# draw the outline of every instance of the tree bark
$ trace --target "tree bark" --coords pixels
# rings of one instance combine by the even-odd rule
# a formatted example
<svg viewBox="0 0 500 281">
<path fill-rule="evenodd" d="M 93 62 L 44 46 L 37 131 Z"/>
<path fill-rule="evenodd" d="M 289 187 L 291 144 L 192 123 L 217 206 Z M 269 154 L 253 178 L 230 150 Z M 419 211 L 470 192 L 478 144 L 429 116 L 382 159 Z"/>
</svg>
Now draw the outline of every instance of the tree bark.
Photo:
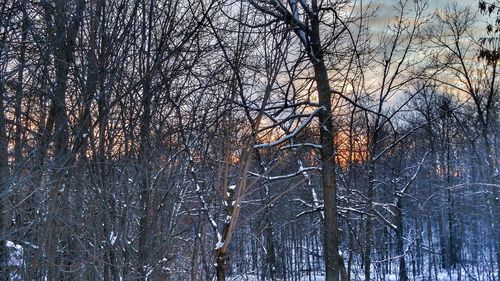
<svg viewBox="0 0 500 281">
<path fill-rule="evenodd" d="M 324 207 L 324 251 L 326 275 L 326 281 L 340 281 L 340 254 L 339 256 L 340 232 L 338 227 L 337 212 L 337 190 L 335 166 L 335 151 L 333 133 L 332 100 L 332 92 L 329 84 L 328 71 L 324 61 L 320 32 L 320 20 L 317 12 L 311 17 L 311 49 L 312 53 L 309 54 L 314 67 L 316 87 L 317 87 L 319 105 L 322 109 L 319 113 L 320 138 L 321 150 L 320 152 L 322 164 L 321 174 L 323 191 Z M 317 1 L 312 1 L 312 8 L 314 12 L 319 10 Z"/>
<path fill-rule="evenodd" d="M 73 63 L 73 58 L 76 38 L 82 19 L 83 10 L 85 2 L 84 0 L 79 0 L 75 8 L 79 12 L 71 17 L 67 9 L 67 5 L 66 1 L 59 0 L 54 3 L 54 12 L 52 12 L 52 7 L 46 7 L 47 18 L 53 17 L 55 25 L 55 33 L 49 35 L 53 42 L 53 51 L 55 67 L 55 81 L 54 94 L 52 100 L 52 105 L 49 118 L 54 119 L 54 131 L 53 135 L 54 147 L 54 154 L 53 158 L 54 164 L 53 172 L 51 176 L 52 180 L 52 186 L 49 192 L 48 203 L 47 233 L 46 244 L 47 254 L 46 255 L 48 263 L 47 276 L 49 280 L 56 280 L 58 271 L 60 266 L 65 266 L 68 272 L 74 271 L 71 264 L 73 258 L 65 257 L 71 263 L 63 265 L 57 252 L 59 241 L 64 240 L 65 246 L 71 246 L 71 233 L 60 233 L 65 237 L 59 237 L 59 232 L 61 215 L 68 215 L 70 210 L 67 199 L 69 195 L 67 190 L 65 190 L 65 166 L 68 160 L 68 142 L 69 136 L 67 115 L 66 112 L 66 95 L 70 65 Z"/>
<path fill-rule="evenodd" d="M 0 281 L 5 281 L 9 280 L 9 275 L 8 260 L 9 254 L 8 249 L 6 246 L 6 239 L 8 228 L 8 212 L 6 212 L 6 200 L 8 192 L 8 185 L 7 183 L 9 174 L 8 165 L 8 161 L 7 138 L 5 125 L 4 104 L 4 88 L 3 79 L 0 75 L 0 231 L 1 235 L 0 244 Z"/>
<path fill-rule="evenodd" d="M 364 265 L 365 281 L 370 281 L 371 275 L 371 252 L 373 240 L 372 237 L 372 219 L 371 214 L 373 206 L 373 196 L 374 198 L 373 186 L 375 167 L 375 165 L 372 159 L 370 159 L 368 174 L 368 178 L 367 203 L 367 213 L 365 231 L 365 241 L 364 260 Z M 375 132 L 373 139 L 370 141 L 374 144 L 372 146 L 370 158 L 373 157 L 375 143 L 377 140 L 377 132 Z M 376 125 L 378 127 L 378 121 Z"/>
<path fill-rule="evenodd" d="M 397 248 L 397 253 L 399 261 L 399 281 L 408 281 L 407 271 L 406 266 L 404 246 L 404 232 L 403 209 L 402 198 L 398 198 L 396 206 L 396 226 Z"/>
<path fill-rule="evenodd" d="M 315 78 L 318 93 L 319 105 L 323 108 L 319 114 L 320 130 L 320 134 L 322 169 L 321 175 L 323 188 L 324 210 L 325 215 L 324 224 L 324 251 L 326 271 L 326 281 L 340 281 L 340 259 L 339 252 L 340 232 L 338 228 L 337 215 L 337 192 L 335 166 L 335 151 L 333 135 L 333 124 L 331 106 L 331 93 L 328 76 L 327 69 L 321 55 L 321 46 L 319 42 L 319 25 L 317 36 L 313 37 L 313 42 L 317 42 L 314 52 L 318 61 L 314 62 Z"/>
</svg>

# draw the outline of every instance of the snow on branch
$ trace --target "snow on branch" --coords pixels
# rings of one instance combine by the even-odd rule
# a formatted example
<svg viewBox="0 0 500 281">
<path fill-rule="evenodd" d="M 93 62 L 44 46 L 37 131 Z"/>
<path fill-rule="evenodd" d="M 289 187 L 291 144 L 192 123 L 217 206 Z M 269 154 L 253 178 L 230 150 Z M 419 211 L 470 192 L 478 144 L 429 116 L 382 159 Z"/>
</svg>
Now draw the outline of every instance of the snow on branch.
<svg viewBox="0 0 500 281">
<path fill-rule="evenodd" d="M 270 181 L 278 180 L 282 180 L 292 178 L 300 175 L 307 171 L 319 171 L 322 169 L 319 167 L 299 167 L 301 168 L 297 171 L 293 173 L 277 176 L 268 176 L 251 172 L 248 173 L 252 176 L 257 177 Z"/>
<path fill-rule="evenodd" d="M 417 168 L 414 174 L 413 175 L 405 185 L 398 193 L 399 197 L 400 196 L 404 195 L 409 187 L 416 179 L 419 172 L 421 168 L 424 163 L 427 156 L 430 152 L 430 151 L 431 150 L 427 151 L 417 165 Z"/>
<path fill-rule="evenodd" d="M 289 149 L 294 149 L 303 147 L 307 147 L 315 149 L 319 149 L 318 150 L 322 148 L 322 146 L 318 144 L 310 143 L 301 143 L 297 144 L 292 144 L 284 146 L 281 148 L 282 150 Z"/>
<path fill-rule="evenodd" d="M 269 143 L 258 144 L 254 145 L 254 148 L 257 149 L 265 148 L 269 148 L 273 147 L 290 140 L 294 138 L 297 134 L 305 128 L 306 128 L 308 124 L 312 121 L 315 116 L 319 111 L 323 110 L 323 107 L 321 107 L 317 109 L 312 113 L 311 113 L 304 123 L 302 124 L 296 129 L 291 133 L 273 142 Z"/>
</svg>

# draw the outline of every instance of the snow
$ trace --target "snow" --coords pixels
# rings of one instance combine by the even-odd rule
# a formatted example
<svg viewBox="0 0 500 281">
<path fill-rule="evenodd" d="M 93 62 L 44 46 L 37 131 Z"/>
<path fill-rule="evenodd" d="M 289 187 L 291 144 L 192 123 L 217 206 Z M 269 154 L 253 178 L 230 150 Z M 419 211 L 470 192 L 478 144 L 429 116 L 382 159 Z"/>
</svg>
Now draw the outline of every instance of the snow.
<svg viewBox="0 0 500 281">
<path fill-rule="evenodd" d="M 270 148 L 288 141 L 292 139 L 300 132 L 311 123 L 311 122 L 320 110 L 324 109 L 322 107 L 317 109 L 312 113 L 309 116 L 304 122 L 304 123 L 297 127 L 294 131 L 289 134 L 288 134 L 277 140 L 270 143 L 265 143 L 253 145 L 255 149 Z"/>
<path fill-rule="evenodd" d="M 220 233 L 217 233 L 217 236 L 218 240 L 215 247 L 215 250 L 221 249 L 224 245 L 224 242 L 222 242 L 222 237 Z"/>
<path fill-rule="evenodd" d="M 254 275 L 242 275 L 240 276 L 230 277 L 226 280 L 231 281 L 254 281 L 263 280 L 258 278 Z M 308 279 L 310 278 L 307 276 L 302 277 L 299 281 L 326 281 L 325 276 L 317 275 L 315 276 L 317 277 L 312 277 L 312 279 Z"/>
<path fill-rule="evenodd" d="M 24 263 L 23 258 L 24 251 L 23 246 L 7 240 L 5 244 L 9 251 L 9 254 L 8 265 L 9 267 L 22 269 Z M 23 281 L 23 278 L 15 271 L 17 270 L 12 270 L 12 272 L 10 272 L 10 279 L 8 280 L 15 281 Z"/>
<path fill-rule="evenodd" d="M 442 271 L 437 274 L 437 278 L 433 281 L 459 281 L 456 271 L 450 275 L 448 272 Z M 257 278 L 257 276 L 250 274 L 242 274 L 238 275 L 232 276 L 227 279 L 229 281 L 255 281 L 262 280 L 261 278 Z M 304 274 L 298 281 L 326 281 L 325 276 L 321 273 L 311 273 L 311 279 L 308 274 Z M 399 277 L 397 273 L 392 273 L 390 274 L 386 274 L 383 278 L 384 281 L 398 281 Z M 360 272 L 354 273 L 351 277 L 351 280 L 364 280 L 364 275 Z M 415 278 L 409 277 L 409 280 L 420 281 L 429 280 L 427 276 L 426 278 L 419 276 Z M 489 280 L 487 279 L 470 279 L 462 275 L 461 280 Z M 380 280 L 378 279 L 372 279 L 375 280 Z"/>
<path fill-rule="evenodd" d="M 22 275 L 20 273 L 25 265 L 23 259 L 24 251 L 24 247 L 21 245 L 11 241 L 6 241 L 6 246 L 9 251 L 9 256 L 8 265 L 14 268 L 18 268 L 10 273 L 10 280 L 17 281 L 23 281 Z M 440 270 L 435 277 L 432 273 L 434 281 L 458 281 L 459 279 L 456 269 L 450 272 L 444 270 Z M 485 276 L 478 276 L 474 275 L 474 270 L 464 268 L 459 270 L 461 271 L 461 276 L 460 280 L 468 281 L 471 280 L 492 280 Z M 293 280 L 302 281 L 325 281 L 324 272 L 301 273 L 301 278 Z M 228 281 L 257 281 L 262 279 L 257 277 L 255 274 L 231 274 L 233 275 L 227 278 Z M 393 272 L 384 276 L 377 276 L 377 280 L 394 281 L 399 281 L 399 275 L 393 271 Z M 352 280 L 363 280 L 363 272 L 360 268 L 354 267 L 352 273 Z M 428 280 L 428 272 L 423 271 L 424 276 L 410 276 L 410 280 L 417 281 L 421 281 Z M 217 242 L 215 246 L 215 250 L 221 249 L 224 245 L 221 234 L 217 232 Z M 109 237 L 111 244 L 114 244 L 117 238 L 118 234 L 111 230 Z M 154 268 L 153 266 L 144 266 L 147 273 L 147 280 L 151 280 L 150 278 Z M 37 246 L 22 242 L 21 243 L 26 244 L 27 247 L 38 248 Z M 164 257 L 160 263 L 166 263 L 168 260 Z M 163 267 L 164 270 L 171 270 L 167 267 Z M 372 272 L 375 274 L 376 270 L 374 267 Z M 478 275 L 487 274 L 482 272 Z M 411 271 L 407 273 L 411 275 Z M 342 253 L 339 249 L 339 253 L 342 254 Z"/>
<path fill-rule="evenodd" d="M 10 255 L 8 262 L 8 265 L 13 267 L 22 266 L 23 262 L 23 248 L 22 246 L 11 241 L 6 241 L 6 247 L 9 249 Z"/>
<path fill-rule="evenodd" d="M 321 167 L 306 167 L 300 166 L 297 172 L 295 172 L 278 176 L 267 176 L 254 173 L 250 172 L 249 174 L 253 176 L 259 177 L 267 180 L 270 181 L 282 180 L 295 177 L 301 174 L 303 174 L 307 179 L 307 171 L 317 171 L 321 170 Z"/>
<path fill-rule="evenodd" d="M 110 243 L 112 245 L 114 245 L 116 241 L 118 235 L 116 235 L 112 230 L 109 237 Z"/>
<path fill-rule="evenodd" d="M 214 229 L 217 229 L 217 224 L 214 219 L 210 216 L 209 217 L 209 221 L 211 225 Z"/>
<path fill-rule="evenodd" d="M 224 242 L 218 241 L 216 244 L 215 250 L 216 249 L 217 250 L 222 248 L 224 246 Z"/>
</svg>

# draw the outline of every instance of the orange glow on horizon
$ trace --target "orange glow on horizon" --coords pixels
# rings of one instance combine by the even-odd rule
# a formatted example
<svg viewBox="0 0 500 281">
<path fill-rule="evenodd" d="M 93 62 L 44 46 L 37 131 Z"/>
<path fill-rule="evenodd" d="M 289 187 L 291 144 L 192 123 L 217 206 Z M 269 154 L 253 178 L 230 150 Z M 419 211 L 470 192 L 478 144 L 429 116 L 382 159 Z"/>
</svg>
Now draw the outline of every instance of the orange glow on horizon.
<svg viewBox="0 0 500 281">
<path fill-rule="evenodd" d="M 337 148 L 337 163 L 341 169 L 346 169 L 350 165 L 357 163 L 362 163 L 366 161 L 369 157 L 368 146 L 368 140 L 366 136 L 358 134 L 356 135 L 350 136 L 348 132 L 339 131 L 335 137 L 335 141 Z"/>
</svg>

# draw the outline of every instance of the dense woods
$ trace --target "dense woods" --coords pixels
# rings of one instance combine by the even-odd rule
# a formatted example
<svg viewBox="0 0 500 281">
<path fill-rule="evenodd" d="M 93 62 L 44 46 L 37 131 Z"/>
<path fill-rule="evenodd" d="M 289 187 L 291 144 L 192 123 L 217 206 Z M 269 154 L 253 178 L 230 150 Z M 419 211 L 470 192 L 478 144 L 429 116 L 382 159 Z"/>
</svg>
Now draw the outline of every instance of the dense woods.
<svg viewBox="0 0 500 281">
<path fill-rule="evenodd" d="M 500 277 L 499 93 L 500 3 L 480 1 L 463 5 L 452 2 L 437 9 L 424 0 L 396 0 L 384 3 L 342 0 L 0 0 L 0 280 L 310 280 L 344 281 L 351 280 L 470 280 L 495 281 Z"/>
</svg>

